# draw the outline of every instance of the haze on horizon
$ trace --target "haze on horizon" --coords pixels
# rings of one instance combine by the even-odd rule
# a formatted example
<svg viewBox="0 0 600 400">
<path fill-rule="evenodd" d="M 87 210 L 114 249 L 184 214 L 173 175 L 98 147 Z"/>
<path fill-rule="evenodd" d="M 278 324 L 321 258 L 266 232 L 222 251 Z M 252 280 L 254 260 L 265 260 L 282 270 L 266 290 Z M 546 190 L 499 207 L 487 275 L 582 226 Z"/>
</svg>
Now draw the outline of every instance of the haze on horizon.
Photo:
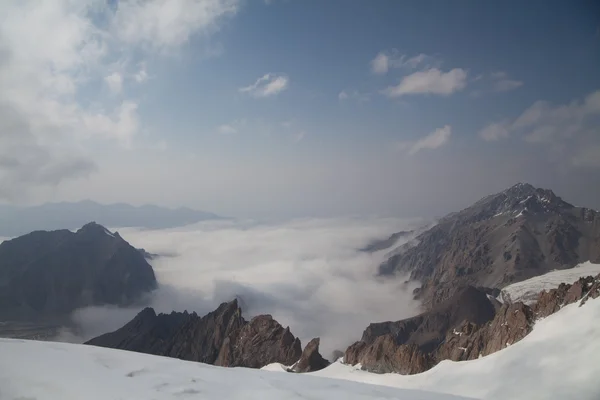
<svg viewBox="0 0 600 400">
<path fill-rule="evenodd" d="M 600 5 L 584 0 L 565 2 L 527 1 L 486 2 L 378 1 L 376 8 L 368 1 L 120 0 L 13 0 L 0 3 L 0 204 L 32 204 L 89 199 L 104 203 L 154 204 L 172 207 L 185 206 L 229 216 L 261 218 L 350 215 L 436 216 L 462 208 L 483 197 L 520 181 L 551 189 L 573 204 L 600 209 Z"/>
</svg>

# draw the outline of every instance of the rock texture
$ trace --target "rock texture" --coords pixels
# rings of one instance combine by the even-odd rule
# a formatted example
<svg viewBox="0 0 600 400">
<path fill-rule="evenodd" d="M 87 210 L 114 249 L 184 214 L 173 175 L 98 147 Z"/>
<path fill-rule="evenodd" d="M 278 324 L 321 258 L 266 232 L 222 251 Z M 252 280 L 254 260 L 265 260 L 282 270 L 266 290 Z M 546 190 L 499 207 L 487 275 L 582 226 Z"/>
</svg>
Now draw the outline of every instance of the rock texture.
<svg viewBox="0 0 600 400">
<path fill-rule="evenodd" d="M 130 322 L 116 331 L 102 335 L 87 342 L 86 344 L 177 358 L 190 361 L 195 361 L 222 366 L 259 368 L 274 362 L 292 366 L 300 357 L 302 353 L 300 340 L 295 337 L 288 328 L 284 328 L 268 314 L 255 317 L 249 322 L 244 319 L 237 300 L 222 304 L 214 311 L 202 317 L 195 313 L 175 312 L 168 314 L 156 314 L 153 309 L 147 308 L 142 311 Z"/>
<path fill-rule="evenodd" d="M 550 190 L 539 189 L 527 184 L 518 184 L 500 193 L 485 197 L 470 207 L 442 218 L 437 224 L 417 237 L 414 243 L 402 246 L 394 251 L 394 255 L 380 266 L 380 274 L 409 274 L 411 279 L 422 282 L 422 288 L 415 293 L 427 309 L 451 297 L 462 287 L 468 285 L 498 288 L 545 273 L 551 270 L 570 268 L 584 261 L 600 262 L 600 213 L 591 209 L 576 207 L 564 201 Z"/>
<path fill-rule="evenodd" d="M 328 366 L 330 362 L 324 359 L 319 352 L 320 338 L 314 338 L 308 343 L 303 351 L 301 356 L 299 360 L 290 368 L 290 372 L 311 372 L 318 371 Z"/>
<path fill-rule="evenodd" d="M 445 308 L 437 307 L 433 310 L 406 320 L 370 325 L 363 334 L 362 340 L 353 344 L 345 351 L 344 362 L 353 365 L 360 363 L 364 369 L 379 373 L 394 372 L 402 374 L 414 374 L 428 370 L 442 360 L 465 361 L 491 354 L 519 341 L 531 332 L 536 319 L 548 316 L 568 304 L 579 301 L 581 306 L 590 298 L 600 297 L 600 276 L 582 278 L 572 284 L 561 284 L 559 288 L 540 293 L 537 302 L 531 307 L 520 302 L 506 303 L 497 308 L 489 298 L 474 293 L 480 289 L 469 288 L 470 296 L 456 295 L 445 303 Z M 436 315 L 445 311 L 451 315 L 453 306 L 460 309 L 469 298 L 481 305 L 473 307 L 472 311 L 453 317 L 444 318 Z M 491 319 L 488 311 L 478 313 L 473 310 L 490 310 L 490 306 L 493 311 Z"/>
<path fill-rule="evenodd" d="M 142 254 L 118 235 L 95 223 L 89 223 L 74 233 L 68 230 L 50 231 L 38 231 L 0 243 L 0 319 L 34 319 L 65 316 L 75 309 L 86 306 L 110 304 L 117 305 L 130 305 L 146 293 L 156 288 L 157 284 L 152 267 L 147 263 Z"/>
</svg>

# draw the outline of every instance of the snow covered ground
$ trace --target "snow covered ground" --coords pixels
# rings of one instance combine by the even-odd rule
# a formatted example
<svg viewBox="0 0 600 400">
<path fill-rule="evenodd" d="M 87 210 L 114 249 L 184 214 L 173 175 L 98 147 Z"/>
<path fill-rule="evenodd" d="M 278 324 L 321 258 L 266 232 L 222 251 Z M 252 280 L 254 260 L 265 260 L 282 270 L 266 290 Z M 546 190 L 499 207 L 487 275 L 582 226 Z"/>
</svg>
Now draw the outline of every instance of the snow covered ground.
<svg viewBox="0 0 600 400">
<path fill-rule="evenodd" d="M 252 400 L 289 399 L 317 399 L 372 400 L 377 399 L 434 400 L 452 400 L 460 396 L 490 400 L 516 400 L 557 399 L 599 400 L 600 393 L 600 299 L 594 299 L 581 306 L 572 303 L 550 317 L 537 322 L 532 333 L 523 340 L 501 351 L 477 360 L 462 362 L 444 361 L 431 370 L 417 375 L 373 374 L 337 362 L 324 370 L 309 374 L 284 373 L 280 365 L 269 365 L 264 371 L 239 368 L 221 368 L 203 364 L 129 352 L 81 345 L 8 339 L 0 339 L 0 400 L 109 400 L 113 399 L 134 400 L 195 399 L 215 400 L 236 399 Z"/>
<path fill-rule="evenodd" d="M 513 302 L 517 301 L 521 301 L 527 304 L 531 304 L 537 299 L 537 295 L 542 291 L 556 288 L 562 283 L 573 283 L 581 277 L 590 276 L 595 276 L 600 273 L 600 264 L 593 264 L 589 262 L 585 262 L 573 268 L 564 270 L 556 270 L 527 280 L 512 284 L 504 288 L 502 291 L 509 294 L 510 298 Z M 498 298 L 501 300 L 501 296 Z"/>
<path fill-rule="evenodd" d="M 401 388 L 419 389 L 490 400 L 508 400 L 562 399 L 596 400 L 600 399 L 600 319 L 600 298 L 589 301 L 580 308 L 577 303 L 569 305 L 547 318 L 537 322 L 532 332 L 521 341 L 501 351 L 476 360 L 461 362 L 444 361 L 425 373 L 408 376 L 393 374 L 373 374 L 338 362 L 323 370 L 309 374 L 316 376 L 342 379 Z M 283 371 L 281 365 L 273 364 L 263 368 L 272 371 Z"/>
<path fill-rule="evenodd" d="M 415 390 L 407 390 L 291 373 L 282 374 L 242 368 L 222 368 L 199 363 L 182 361 L 168 358 L 82 345 L 47 342 L 26 341 L 14 339 L 0 339 L 0 400 L 155 400 L 176 399 L 233 400 L 328 399 L 359 400 L 394 399 L 417 400 L 456 400 L 464 398 Z"/>
</svg>

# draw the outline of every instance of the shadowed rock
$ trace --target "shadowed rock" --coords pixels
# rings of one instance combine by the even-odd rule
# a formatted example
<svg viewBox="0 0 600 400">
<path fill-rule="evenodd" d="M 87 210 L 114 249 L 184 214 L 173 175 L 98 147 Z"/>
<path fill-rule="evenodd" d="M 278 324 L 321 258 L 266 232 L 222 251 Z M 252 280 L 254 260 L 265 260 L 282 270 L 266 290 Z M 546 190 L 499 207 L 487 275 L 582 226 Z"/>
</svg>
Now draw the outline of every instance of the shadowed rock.
<svg viewBox="0 0 600 400">
<path fill-rule="evenodd" d="M 323 358 L 319 352 L 320 338 L 314 338 L 307 344 L 300 358 L 296 364 L 289 370 L 292 372 L 312 372 L 320 370 L 326 367 L 331 363 Z"/>
<path fill-rule="evenodd" d="M 214 311 L 200 318 L 196 313 L 176 312 L 169 314 L 156 314 L 152 308 L 146 308 L 127 324 L 116 331 L 102 335 L 87 342 L 86 344 L 165 356 L 223 366 L 259 368 L 271 363 L 280 363 L 289 366 L 299 359 L 302 352 L 300 341 L 290 332 L 289 328 L 284 328 L 268 314 L 255 317 L 249 322 L 245 321 L 236 299 L 228 303 L 223 303 Z"/>
</svg>

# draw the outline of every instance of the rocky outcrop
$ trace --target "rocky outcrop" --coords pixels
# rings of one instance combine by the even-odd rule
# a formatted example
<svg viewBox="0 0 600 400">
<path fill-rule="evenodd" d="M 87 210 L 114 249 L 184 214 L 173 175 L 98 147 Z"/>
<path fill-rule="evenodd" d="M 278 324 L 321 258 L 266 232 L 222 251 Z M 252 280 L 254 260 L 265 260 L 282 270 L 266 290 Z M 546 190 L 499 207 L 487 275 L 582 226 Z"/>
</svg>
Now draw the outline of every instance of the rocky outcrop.
<svg viewBox="0 0 600 400">
<path fill-rule="evenodd" d="M 285 365 L 290 365 L 294 363 L 300 358 L 302 351 L 300 340 L 291 333 L 289 327 L 284 328 L 269 315 L 259 315 L 226 337 L 215 364 L 220 366 L 260 368 L 268 364 L 276 362 Z"/>
<path fill-rule="evenodd" d="M 299 360 L 290 368 L 290 372 L 302 372 L 300 373 L 318 371 L 326 367 L 331 363 L 323 358 L 319 352 L 320 338 L 314 338 L 308 343 L 303 351 L 301 356 Z"/>
<path fill-rule="evenodd" d="M 461 290 L 450 299 L 438 305 L 431 310 L 411 318 L 394 322 L 372 323 L 365 330 L 360 341 L 350 346 L 345 352 L 344 361 L 349 364 L 354 365 L 360 363 L 364 369 L 375 372 L 396 372 L 404 374 L 411 374 L 425 371 L 435 365 L 435 353 L 447 336 L 447 332 L 464 321 L 479 325 L 485 324 L 493 319 L 496 313 L 494 304 L 490 300 L 484 291 L 473 287 L 466 287 Z"/>
<path fill-rule="evenodd" d="M 600 262 L 600 213 L 590 209 L 576 207 L 564 201 L 550 190 L 540 189 L 527 184 L 518 184 L 500 193 L 485 197 L 470 207 L 440 219 L 436 225 L 416 237 L 414 243 L 404 245 L 394 251 L 394 255 L 380 266 L 380 274 L 385 275 L 399 273 L 421 282 L 423 286 L 415 293 L 427 309 L 451 297 L 462 287 L 468 285 L 498 288 L 542 274 L 552 270 L 570 268 L 584 261 Z"/>
<path fill-rule="evenodd" d="M 259 368 L 270 363 L 279 363 L 290 366 L 299 359 L 302 353 L 301 343 L 288 329 L 284 328 L 268 314 L 255 317 L 249 322 L 245 321 L 237 300 L 222 304 L 214 311 L 202 317 L 195 313 L 175 312 L 168 314 L 156 314 L 152 308 L 146 308 L 127 324 L 116 331 L 102 335 L 87 342 L 86 344 L 177 358 L 190 361 L 195 361 L 222 366 Z"/>
<path fill-rule="evenodd" d="M 474 359 L 491 354 L 519 341 L 531 332 L 536 319 L 548 316 L 568 304 L 579 301 L 581 307 L 587 299 L 600 297 L 600 276 L 582 278 L 572 284 L 561 284 L 559 288 L 540 293 L 537 302 L 531 307 L 520 302 L 506 303 L 494 311 L 494 316 L 488 321 L 484 321 L 489 314 L 480 314 L 479 322 L 475 320 L 476 313 L 466 313 L 461 321 L 457 322 L 456 317 L 432 330 L 432 321 L 440 320 L 431 316 L 429 312 L 407 320 L 383 323 L 383 329 L 372 329 L 378 324 L 371 324 L 363 334 L 363 339 L 350 346 L 345 353 L 344 362 L 353 365 L 361 363 L 363 369 L 378 373 L 393 372 L 404 374 L 420 373 L 432 367 L 442 360 L 464 361 Z M 457 307 L 464 303 L 464 298 L 454 296 L 449 303 L 455 302 Z M 446 327 L 443 340 L 437 336 L 442 327 Z M 472 295 L 473 301 L 485 302 L 482 297 Z M 419 340 L 419 335 L 424 335 L 428 340 Z M 486 298 L 492 307 L 492 300 Z M 432 337 L 436 337 L 435 342 L 430 341 Z M 421 329 L 424 323 L 427 329 Z M 446 310 L 452 310 L 447 305 Z"/>
<path fill-rule="evenodd" d="M 29 320 L 59 318 L 67 316 L 75 309 L 93 305 L 129 305 L 139 300 L 143 295 L 156 288 L 157 283 L 153 270 L 139 251 L 130 245 L 117 233 L 112 233 L 102 226 L 92 222 L 84 226 L 75 233 L 67 230 L 51 231 L 38 231 L 0 243 L 0 319 L 12 319 Z"/>
</svg>

